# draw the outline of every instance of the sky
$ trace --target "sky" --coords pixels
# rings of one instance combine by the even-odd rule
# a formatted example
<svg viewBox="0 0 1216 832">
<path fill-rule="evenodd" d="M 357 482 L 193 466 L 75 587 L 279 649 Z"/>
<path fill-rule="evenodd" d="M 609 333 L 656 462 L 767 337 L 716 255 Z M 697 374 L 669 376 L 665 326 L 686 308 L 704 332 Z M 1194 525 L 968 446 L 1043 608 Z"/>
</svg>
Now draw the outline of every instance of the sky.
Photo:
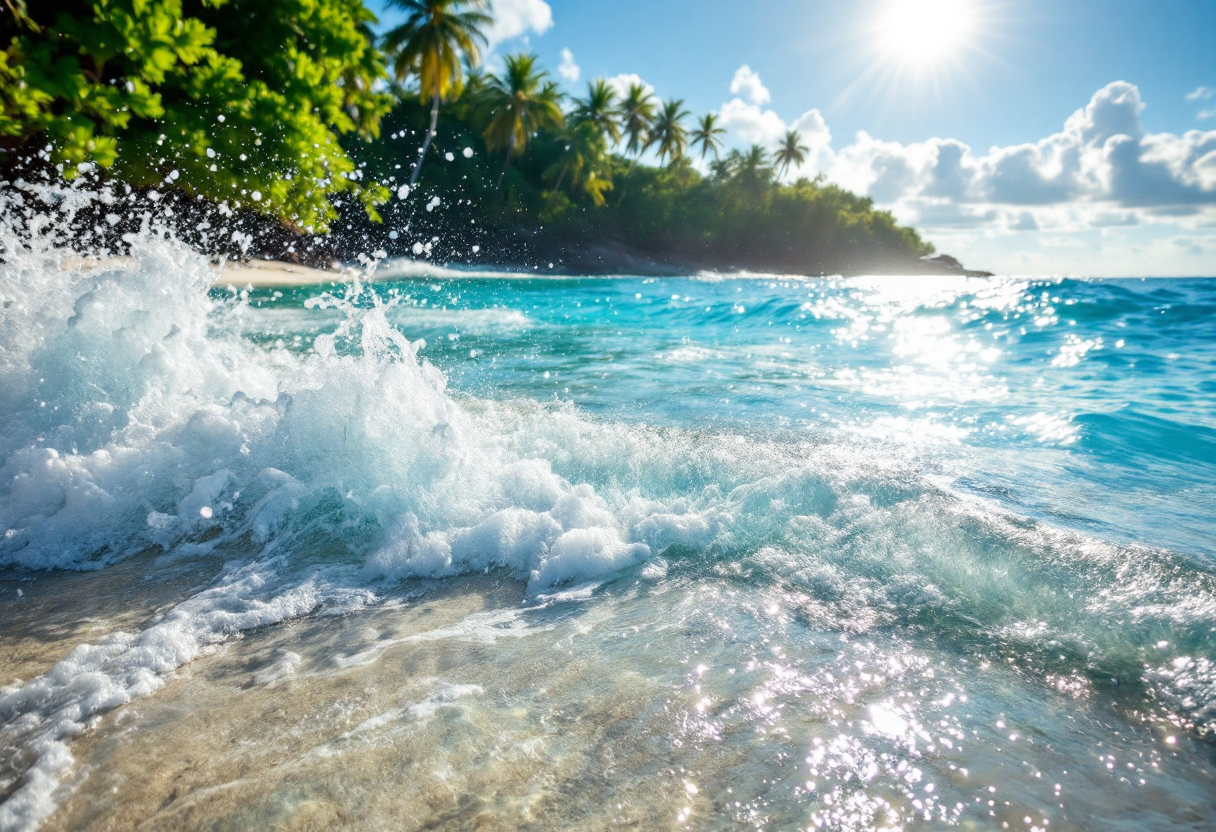
<svg viewBox="0 0 1216 832">
<path fill-rule="evenodd" d="M 774 146 L 787 129 L 797 129 L 809 151 L 806 163 L 786 178 L 821 175 L 872 199 L 970 267 L 1005 273 L 1121 276 L 1216 275 L 1216 0 L 747 0 L 493 0 L 496 15 L 488 67 L 513 51 L 535 51 L 556 79 L 575 96 L 597 77 L 646 82 L 663 99 L 680 98 L 694 115 L 716 111 L 727 130 L 727 147 Z M 370 0 L 386 27 L 401 18 L 380 0 Z"/>
</svg>

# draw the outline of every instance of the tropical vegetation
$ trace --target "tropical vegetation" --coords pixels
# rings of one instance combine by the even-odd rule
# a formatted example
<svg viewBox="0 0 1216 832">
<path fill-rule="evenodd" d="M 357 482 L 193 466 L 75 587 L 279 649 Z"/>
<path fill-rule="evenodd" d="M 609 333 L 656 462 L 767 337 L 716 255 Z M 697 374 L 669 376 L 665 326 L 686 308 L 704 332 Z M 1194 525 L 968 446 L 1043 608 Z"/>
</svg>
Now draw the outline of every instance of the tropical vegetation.
<svg viewBox="0 0 1216 832">
<path fill-rule="evenodd" d="M 725 129 L 714 112 L 694 120 L 680 99 L 661 100 L 643 83 L 621 87 L 601 77 L 569 96 L 530 53 L 506 55 L 492 74 L 481 68 L 492 18 L 488 0 L 389 0 L 404 13 L 404 22 L 377 37 L 374 17 L 359 0 L 43 0 L 6 0 L 0 15 L 0 174 L 46 167 L 69 179 L 87 172 L 144 189 L 156 188 L 210 201 L 304 234 L 328 231 L 323 248 L 349 253 L 381 249 L 451 260 L 478 259 L 589 270 L 668 263 L 671 268 L 735 266 L 800 271 L 853 271 L 911 264 L 933 248 L 867 200 L 817 178 L 799 178 L 811 152 L 795 130 L 772 147 L 725 148 Z"/>
<path fill-rule="evenodd" d="M 415 184 L 421 172 L 423 162 L 436 133 L 440 104 L 462 90 L 464 63 L 476 64 L 480 62 L 481 50 L 488 42 L 484 31 L 492 22 L 485 0 L 390 0 L 389 6 L 406 11 L 408 20 L 387 32 L 383 44 L 393 63 L 396 79 L 400 84 L 412 75 L 416 77 L 420 98 L 431 103 L 430 123 L 409 183 Z"/>
<path fill-rule="evenodd" d="M 389 196 L 382 186 L 364 179 L 339 141 L 345 135 L 375 139 L 380 120 L 393 105 L 392 97 L 376 88 L 387 68 L 371 27 L 376 18 L 357 0 L 35 0 L 32 4 L 10 0 L 0 19 L 0 163 L 7 167 L 47 163 L 68 179 L 100 167 L 111 177 L 138 187 L 173 188 L 235 207 L 252 207 L 301 229 L 323 231 L 349 199 L 375 217 L 375 206 Z"/>
</svg>

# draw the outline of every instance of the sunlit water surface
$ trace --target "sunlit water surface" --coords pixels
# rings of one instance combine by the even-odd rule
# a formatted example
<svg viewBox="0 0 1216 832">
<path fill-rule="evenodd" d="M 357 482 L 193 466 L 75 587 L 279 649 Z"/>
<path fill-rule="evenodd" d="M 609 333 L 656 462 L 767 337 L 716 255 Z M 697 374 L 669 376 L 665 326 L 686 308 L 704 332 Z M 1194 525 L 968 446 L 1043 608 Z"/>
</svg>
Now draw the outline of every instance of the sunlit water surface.
<svg viewBox="0 0 1216 832">
<path fill-rule="evenodd" d="M 0 564 L 0 829 L 168 829 L 1209 829 L 1216 823 L 1216 548 L 1216 281 L 728 277 L 490 278 L 382 264 L 373 285 L 237 293 L 211 288 L 205 263 L 170 243 L 142 242 L 138 267 L 74 271 L 39 253 L 3 266 L 0 371 Z"/>
</svg>

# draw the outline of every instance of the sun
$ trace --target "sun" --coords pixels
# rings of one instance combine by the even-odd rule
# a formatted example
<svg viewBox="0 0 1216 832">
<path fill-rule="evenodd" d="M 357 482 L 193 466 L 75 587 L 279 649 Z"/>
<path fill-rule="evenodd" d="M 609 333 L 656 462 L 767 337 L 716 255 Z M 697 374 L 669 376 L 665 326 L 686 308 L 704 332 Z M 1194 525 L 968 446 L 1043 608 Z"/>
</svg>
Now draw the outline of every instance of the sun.
<svg viewBox="0 0 1216 832">
<path fill-rule="evenodd" d="M 976 33 L 978 24 L 975 0 L 886 0 L 879 9 L 875 27 L 878 38 L 877 48 L 885 59 L 912 68 L 929 68 L 957 57 L 959 51 L 967 46 Z"/>
<path fill-rule="evenodd" d="M 851 61 L 857 68 L 857 76 L 837 96 L 831 106 L 843 106 L 854 98 L 867 98 L 895 111 L 909 103 L 951 106 L 958 104 L 957 92 L 961 87 L 978 85 L 978 73 L 1001 60 L 993 50 L 995 42 L 1006 41 L 1016 18 L 1015 0 L 866 0 L 852 4 L 856 22 L 848 37 Z"/>
</svg>

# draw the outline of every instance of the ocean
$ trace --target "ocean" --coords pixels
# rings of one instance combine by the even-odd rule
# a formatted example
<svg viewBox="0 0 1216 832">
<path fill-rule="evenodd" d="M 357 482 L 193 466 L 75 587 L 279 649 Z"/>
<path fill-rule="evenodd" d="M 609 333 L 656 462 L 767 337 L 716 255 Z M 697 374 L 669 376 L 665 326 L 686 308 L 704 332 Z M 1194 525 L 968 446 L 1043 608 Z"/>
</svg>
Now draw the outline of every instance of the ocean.
<svg viewBox="0 0 1216 832">
<path fill-rule="evenodd" d="M 364 269 L 375 281 L 258 291 L 215 288 L 207 261 L 161 234 L 132 235 L 130 258 L 85 268 L 52 249 L 4 241 L 0 310 L 0 829 L 462 829 L 1199 830 L 1216 826 L 1216 280 L 726 275 L 585 277 L 490 273 L 388 261 Z"/>
</svg>

